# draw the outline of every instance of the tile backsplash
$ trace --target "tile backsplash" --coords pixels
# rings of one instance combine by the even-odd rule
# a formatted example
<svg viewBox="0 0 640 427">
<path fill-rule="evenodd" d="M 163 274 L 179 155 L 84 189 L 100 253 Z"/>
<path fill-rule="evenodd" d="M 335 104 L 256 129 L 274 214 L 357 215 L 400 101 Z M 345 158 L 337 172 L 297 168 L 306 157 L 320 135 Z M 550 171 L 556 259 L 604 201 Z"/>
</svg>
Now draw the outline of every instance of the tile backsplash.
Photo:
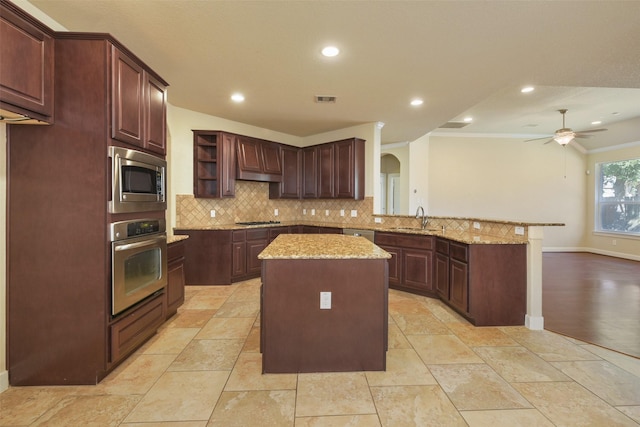
<svg viewBox="0 0 640 427">
<path fill-rule="evenodd" d="M 355 227 L 362 226 L 379 226 L 387 228 L 400 227 L 419 227 L 420 220 L 411 215 L 373 215 L 373 197 L 368 197 L 358 201 L 353 200 L 317 199 L 293 200 L 269 199 L 269 183 L 245 181 L 236 181 L 236 194 L 234 198 L 205 199 L 196 198 L 192 195 L 176 195 L 176 228 L 198 228 L 211 226 L 232 224 L 242 221 L 275 221 L 323 223 L 333 226 Z M 448 231 L 498 237 L 507 237 L 513 240 L 527 242 L 527 226 L 524 227 L 524 235 L 515 235 L 515 227 L 519 225 L 507 222 L 444 217 L 430 217 L 428 227 L 440 229 L 443 225 Z M 472 227 L 475 222 L 481 227 L 477 230 Z M 211 210 L 215 211 L 215 217 L 211 216 Z M 379 218 L 381 222 L 376 224 L 375 218 Z M 352 217 L 352 211 L 356 211 L 356 216 Z"/>
</svg>

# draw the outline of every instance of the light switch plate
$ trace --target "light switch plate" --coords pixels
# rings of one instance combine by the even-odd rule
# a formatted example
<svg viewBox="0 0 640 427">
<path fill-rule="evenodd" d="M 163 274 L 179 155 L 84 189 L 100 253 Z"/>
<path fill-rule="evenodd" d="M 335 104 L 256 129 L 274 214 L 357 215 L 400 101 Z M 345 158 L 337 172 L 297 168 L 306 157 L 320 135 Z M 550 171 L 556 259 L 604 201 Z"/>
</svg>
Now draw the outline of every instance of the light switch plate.
<svg viewBox="0 0 640 427">
<path fill-rule="evenodd" d="M 216 211 L 212 209 L 211 211 L 210 209 L 210 216 L 211 218 L 215 218 L 216 214 Z"/>
<path fill-rule="evenodd" d="M 331 292 L 320 292 L 320 309 L 331 309 Z"/>
</svg>

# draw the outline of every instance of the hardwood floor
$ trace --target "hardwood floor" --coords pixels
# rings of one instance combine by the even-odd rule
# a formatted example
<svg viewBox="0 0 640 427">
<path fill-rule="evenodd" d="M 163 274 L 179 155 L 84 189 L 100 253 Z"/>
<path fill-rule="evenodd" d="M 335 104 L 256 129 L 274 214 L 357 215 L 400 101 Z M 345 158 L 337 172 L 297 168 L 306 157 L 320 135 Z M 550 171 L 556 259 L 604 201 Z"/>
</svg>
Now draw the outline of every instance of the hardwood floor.
<svg viewBox="0 0 640 427">
<path fill-rule="evenodd" d="M 640 262 L 587 253 L 544 253 L 543 258 L 543 312 L 545 329 L 636 357 L 640 359 Z"/>
</svg>

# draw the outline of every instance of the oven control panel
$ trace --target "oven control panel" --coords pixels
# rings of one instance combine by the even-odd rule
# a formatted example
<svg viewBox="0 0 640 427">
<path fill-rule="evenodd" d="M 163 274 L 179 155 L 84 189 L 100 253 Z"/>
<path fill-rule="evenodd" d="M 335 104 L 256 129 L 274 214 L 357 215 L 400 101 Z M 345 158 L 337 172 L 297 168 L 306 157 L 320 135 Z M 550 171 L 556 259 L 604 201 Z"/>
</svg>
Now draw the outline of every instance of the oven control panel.
<svg viewBox="0 0 640 427">
<path fill-rule="evenodd" d="M 166 223 L 164 219 L 144 219 L 142 220 L 136 220 L 115 222 L 110 224 L 110 240 L 115 241 L 122 240 L 139 236 L 157 233 L 164 233 L 166 230 Z"/>
</svg>

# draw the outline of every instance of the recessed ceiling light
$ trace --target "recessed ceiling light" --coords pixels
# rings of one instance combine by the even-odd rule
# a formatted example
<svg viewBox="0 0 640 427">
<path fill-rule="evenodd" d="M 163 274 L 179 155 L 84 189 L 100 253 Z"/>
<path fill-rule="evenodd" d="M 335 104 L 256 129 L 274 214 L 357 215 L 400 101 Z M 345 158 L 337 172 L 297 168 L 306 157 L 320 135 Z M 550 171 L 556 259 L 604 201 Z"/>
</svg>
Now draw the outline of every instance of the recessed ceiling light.
<svg viewBox="0 0 640 427">
<path fill-rule="evenodd" d="M 473 118 L 471 117 L 465 117 L 463 120 L 464 122 L 469 123 L 473 121 Z"/>
<path fill-rule="evenodd" d="M 411 100 L 410 105 L 415 106 L 419 106 L 423 104 L 423 100 L 418 98 Z"/>
<path fill-rule="evenodd" d="M 521 89 L 521 93 L 529 93 L 534 91 L 536 89 L 532 86 L 526 86 Z"/>
<path fill-rule="evenodd" d="M 598 125 L 602 124 L 602 121 L 599 120 L 591 122 L 591 125 Z"/>
<path fill-rule="evenodd" d="M 245 99 L 244 95 L 243 95 L 240 93 L 235 93 L 231 95 L 231 100 L 238 103 L 243 102 Z"/>
<path fill-rule="evenodd" d="M 333 57 L 337 56 L 340 52 L 340 51 L 337 47 L 333 46 L 327 46 L 322 49 L 322 54 L 326 57 Z"/>
</svg>

